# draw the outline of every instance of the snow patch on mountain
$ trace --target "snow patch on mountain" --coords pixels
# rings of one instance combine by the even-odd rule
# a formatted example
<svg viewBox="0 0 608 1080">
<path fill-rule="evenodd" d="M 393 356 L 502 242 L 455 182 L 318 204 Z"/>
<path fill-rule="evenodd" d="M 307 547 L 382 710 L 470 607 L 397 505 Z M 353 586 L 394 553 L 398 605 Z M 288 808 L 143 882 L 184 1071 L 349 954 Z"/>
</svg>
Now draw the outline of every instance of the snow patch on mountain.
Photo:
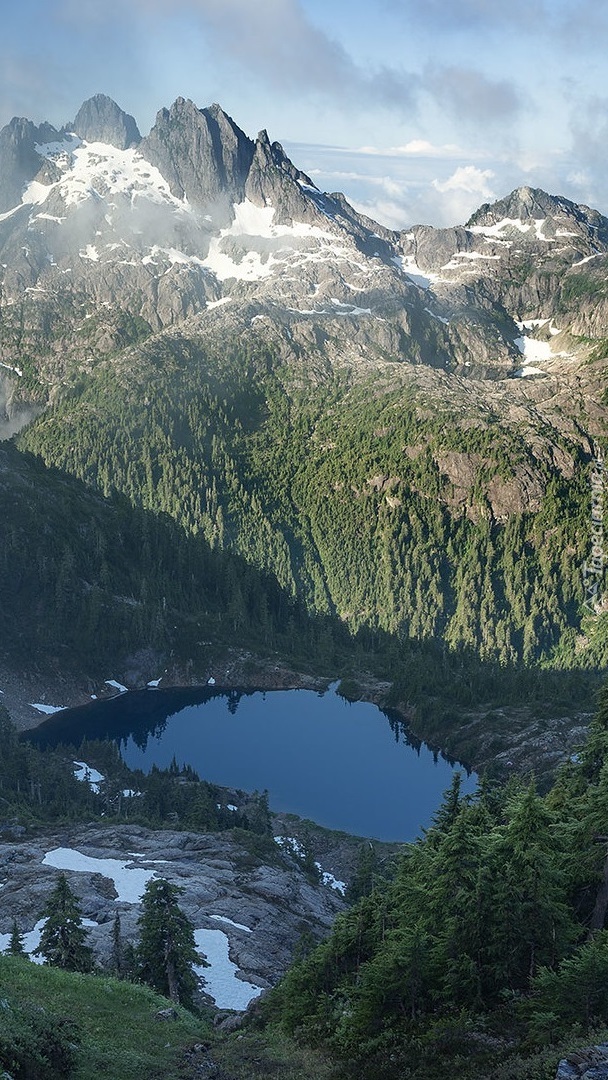
<svg viewBox="0 0 608 1080">
<path fill-rule="evenodd" d="M 531 231 L 535 233 L 536 239 L 548 243 L 553 242 L 553 238 L 546 237 L 542 231 L 547 219 L 534 219 L 531 221 L 526 221 L 516 218 L 504 218 L 493 225 L 470 225 L 467 227 L 469 232 L 486 237 L 493 238 L 501 238 L 505 230 L 516 230 L 524 234 L 529 234 Z"/>
<path fill-rule="evenodd" d="M 23 195 L 22 202 L 25 205 L 40 205 L 44 203 L 56 184 L 46 185 L 38 181 L 34 180 L 27 186 Z"/>
<path fill-rule="evenodd" d="M 105 859 L 92 857 L 70 848 L 58 848 L 44 854 L 43 864 L 52 866 L 57 869 L 102 875 L 112 880 L 117 894 L 116 900 L 123 903 L 140 904 L 147 882 L 156 876 L 154 872 L 139 868 L 129 867 L 126 862 L 111 858 Z"/>
<path fill-rule="evenodd" d="M 493 260 L 500 261 L 500 256 L 495 254 L 487 254 L 475 251 L 471 252 L 455 252 L 452 256 L 448 263 L 441 266 L 441 271 L 457 271 L 470 273 L 475 271 L 475 267 L 469 264 L 479 261 L 484 261 Z M 468 261 L 469 265 L 466 265 Z"/>
<path fill-rule="evenodd" d="M 290 268 L 306 262 L 332 260 L 352 259 L 354 252 L 344 245 L 337 244 L 335 235 L 316 226 L 296 221 L 289 225 L 275 223 L 275 208 L 271 206 L 259 207 L 246 198 L 242 203 L 234 205 L 234 218 L 231 224 L 210 240 L 209 251 L 204 264 L 221 281 L 232 279 L 247 281 L 261 280 L 272 275 L 289 260 Z"/>
<path fill-rule="evenodd" d="M 77 767 L 74 770 L 74 775 L 77 780 L 88 783 L 92 791 L 96 793 L 100 793 L 100 783 L 105 780 L 104 775 L 84 762 L 74 760 L 73 765 Z"/>
<path fill-rule="evenodd" d="M 144 159 L 135 148 L 124 150 L 102 143 L 82 143 L 76 139 L 78 145 L 68 150 L 45 154 L 63 171 L 63 177 L 47 186 L 35 181 L 29 183 L 22 202 L 43 203 L 51 192 L 56 190 L 67 206 L 77 205 L 90 199 L 119 195 L 128 196 L 133 203 L 137 198 L 145 198 L 154 203 L 166 203 L 184 210 L 186 204 L 171 194 L 169 186 L 157 168 Z"/>
<path fill-rule="evenodd" d="M 425 290 L 429 289 L 432 284 L 442 280 L 439 275 L 429 270 L 423 270 L 417 264 L 414 255 L 395 255 L 392 259 L 393 264 L 407 276 L 412 281 L 421 288 Z"/>
<path fill-rule="evenodd" d="M 209 917 L 210 919 L 223 922 L 235 928 L 248 933 L 253 933 L 252 929 L 244 924 L 238 923 L 229 918 L 229 917 L 217 914 L 211 914 Z"/>
<path fill-rule="evenodd" d="M 44 918 L 36 922 L 32 930 L 22 934 L 22 940 L 24 951 L 35 964 L 42 965 L 44 962 L 44 957 L 37 955 L 33 955 L 35 949 L 37 949 L 40 943 L 42 930 L 47 920 Z M 5 934 L 0 934 L 0 952 L 4 953 L 7 952 L 10 944 L 11 934 L 7 933 Z"/>
<path fill-rule="evenodd" d="M 585 264 L 595 259 L 603 257 L 604 253 L 599 252 L 581 259 L 573 263 L 573 267 L 580 266 Z"/>
<path fill-rule="evenodd" d="M 218 1008 L 244 1011 L 252 1000 L 261 994 L 262 988 L 254 985 L 238 977 L 238 968 L 229 957 L 229 939 L 222 930 L 196 929 L 194 933 L 196 948 L 206 956 L 209 967 L 193 965 L 193 970 L 204 981 L 204 990 L 214 1001 Z"/>
<path fill-rule="evenodd" d="M 59 168 L 63 171 L 67 171 L 71 164 L 73 152 L 82 145 L 82 140 L 74 133 L 66 133 L 62 139 L 40 144 L 35 144 L 35 150 L 41 156 L 51 161 Z"/>
<path fill-rule="evenodd" d="M 515 339 L 514 342 L 524 359 L 522 367 L 516 370 L 515 375 L 520 378 L 535 375 L 543 375 L 547 372 L 537 366 L 558 356 L 563 357 L 569 357 L 567 353 L 553 351 L 549 342 L 538 340 L 525 334 Z M 555 328 L 549 319 L 532 319 L 517 323 L 519 330 L 532 329 L 548 326 L 549 333 L 553 336 L 559 333 L 559 329 Z"/>
<path fill-rule="evenodd" d="M 23 377 L 23 370 L 15 366 L 8 364 L 4 362 L 0 361 L 0 367 L 4 368 L 15 373 L 19 377 Z"/>
<path fill-rule="evenodd" d="M 205 262 L 201 257 L 194 255 L 189 255 L 179 249 L 173 248 L 165 248 L 155 244 L 151 248 L 148 254 L 143 257 L 141 261 L 143 265 L 151 265 L 157 262 L 166 260 L 172 265 L 176 265 L 195 266 L 205 268 Z"/>
</svg>

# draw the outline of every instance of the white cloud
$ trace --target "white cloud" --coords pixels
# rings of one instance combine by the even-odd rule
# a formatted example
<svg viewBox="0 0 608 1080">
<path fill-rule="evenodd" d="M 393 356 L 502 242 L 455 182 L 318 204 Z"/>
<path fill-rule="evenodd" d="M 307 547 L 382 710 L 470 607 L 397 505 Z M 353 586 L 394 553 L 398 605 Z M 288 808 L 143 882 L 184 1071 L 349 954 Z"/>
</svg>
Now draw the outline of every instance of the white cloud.
<svg viewBox="0 0 608 1080">
<path fill-rule="evenodd" d="M 454 224 L 466 222 L 473 212 L 484 202 L 496 200 L 497 195 L 490 181 L 495 180 L 495 172 L 490 169 L 480 169 L 472 165 L 459 166 L 447 180 L 443 181 L 436 179 L 432 180 L 432 187 L 441 197 L 441 213 L 446 220 Z"/>
<path fill-rule="evenodd" d="M 415 224 L 432 224 L 441 228 L 463 224 L 482 203 L 498 198 L 493 182 L 497 177 L 492 169 L 480 169 L 471 164 L 459 166 L 446 180 L 433 179 L 429 176 L 411 183 L 403 181 L 397 185 L 390 178 L 362 176 L 358 178 L 363 182 L 357 186 L 358 197 L 350 199 L 357 210 L 391 228 L 403 229 Z M 509 189 L 500 187 L 500 194 L 506 194 Z"/>
<path fill-rule="evenodd" d="M 426 139 L 413 139 L 401 146 L 392 146 L 385 148 L 381 148 L 373 146 L 362 146 L 356 152 L 373 156 L 399 157 L 416 156 L 449 158 L 456 156 L 462 156 L 463 150 L 455 144 L 435 145 Z"/>
<path fill-rule="evenodd" d="M 458 167 L 452 175 L 445 181 L 433 180 L 433 187 L 439 192 L 443 194 L 451 192 L 462 192 L 468 194 L 474 194 L 484 199 L 496 197 L 492 187 L 490 186 L 489 181 L 495 178 L 495 172 L 490 169 L 481 170 L 472 165 Z"/>
<path fill-rule="evenodd" d="M 353 206 L 359 212 L 390 229 L 401 230 L 414 223 L 413 216 L 408 216 L 407 205 L 403 202 L 380 198 L 363 201 L 355 199 L 351 200 Z"/>
</svg>

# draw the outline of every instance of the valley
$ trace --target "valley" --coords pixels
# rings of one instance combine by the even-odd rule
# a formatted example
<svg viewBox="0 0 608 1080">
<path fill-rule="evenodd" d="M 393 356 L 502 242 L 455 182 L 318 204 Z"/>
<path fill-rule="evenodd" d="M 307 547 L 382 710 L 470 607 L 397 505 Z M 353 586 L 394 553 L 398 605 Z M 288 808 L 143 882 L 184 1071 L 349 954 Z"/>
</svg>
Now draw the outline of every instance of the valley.
<svg viewBox="0 0 608 1080">
<path fill-rule="evenodd" d="M 541 1080 L 550 1077 L 556 1044 L 608 1019 L 602 994 L 590 991 L 582 1005 L 572 987 L 605 985 L 605 932 L 598 910 L 603 853 L 593 839 L 604 828 L 608 611 L 604 587 L 602 454 L 606 448 L 608 335 L 608 219 L 596 210 L 526 185 L 478 209 L 463 226 L 390 230 L 357 212 L 340 192 L 324 193 L 263 130 L 251 140 L 217 103 L 202 109 L 182 97 L 159 112 L 149 135 L 109 97 L 97 94 L 61 129 L 17 117 L 0 132 L 0 673 L 3 765 L 1 788 L 4 934 L 47 888 L 38 869 L 49 850 L 70 850 L 90 859 L 162 856 L 176 880 L 196 880 L 183 902 L 201 934 L 219 914 L 244 981 L 267 990 L 290 968 L 243 1036 L 299 1058 L 309 1046 L 336 1080 L 458 1075 L 460 1080 L 523 1079 L 528 1053 Z M 320 692 L 336 681 L 347 700 L 375 702 L 417 739 L 480 773 L 476 799 L 453 785 L 421 841 L 384 852 L 380 868 L 366 864 L 358 841 L 285 818 L 284 830 L 301 829 L 306 859 L 277 845 L 262 798 L 242 792 L 244 822 L 234 828 L 224 797 L 185 766 L 150 774 L 140 811 L 107 796 L 107 813 L 70 773 L 70 751 L 39 753 L 16 737 L 42 721 L 41 707 L 79 705 L 126 687 L 204 687 L 211 678 L 222 691 L 304 688 Z M 107 962 L 110 915 L 120 897 L 92 862 L 69 868 Z M 326 871 L 358 884 L 348 903 L 310 876 L 316 857 Z M 90 767 L 111 766 L 112 784 L 127 783 L 108 743 L 93 744 Z M 236 1041 L 217 1046 L 228 1062 Z M 249 941 L 250 915 L 263 930 Z M 590 559 L 598 588 L 589 592 Z"/>
</svg>

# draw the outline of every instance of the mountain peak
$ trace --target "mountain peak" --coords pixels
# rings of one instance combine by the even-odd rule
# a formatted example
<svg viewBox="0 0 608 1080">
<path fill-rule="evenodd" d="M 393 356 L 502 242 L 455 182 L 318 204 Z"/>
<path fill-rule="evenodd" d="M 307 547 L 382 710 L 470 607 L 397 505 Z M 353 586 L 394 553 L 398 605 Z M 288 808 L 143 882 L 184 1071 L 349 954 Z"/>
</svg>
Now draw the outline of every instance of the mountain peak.
<svg viewBox="0 0 608 1080">
<path fill-rule="evenodd" d="M 199 109 L 192 101 L 179 97 L 169 109 L 160 110 L 149 136 L 141 142 L 140 149 L 144 157 L 159 169 L 168 182 L 172 193 L 178 198 L 186 198 L 194 205 L 239 201 L 244 197 L 245 182 L 254 155 L 254 144 L 217 103 L 206 109 Z"/>
<path fill-rule="evenodd" d="M 36 150 L 36 144 L 60 136 L 48 123 L 37 128 L 30 120 L 15 116 L 0 132 L 0 214 L 19 204 L 25 185 L 34 179 L 40 168 L 41 160 Z"/>
<path fill-rule="evenodd" d="M 540 220 L 552 215 L 558 210 L 563 200 L 555 198 L 543 190 L 526 186 L 520 186 L 505 197 L 491 204 L 486 202 L 474 213 L 467 223 L 467 227 L 482 225 L 490 225 L 506 219 L 523 221 Z"/>
<path fill-rule="evenodd" d="M 551 195 L 542 189 L 523 186 L 516 189 L 504 198 L 492 204 L 485 203 L 472 215 L 465 227 L 474 231 L 483 231 L 489 229 L 515 227 L 521 230 L 533 230 L 537 240 L 545 240 L 561 236 L 576 236 L 588 242 L 606 242 L 608 238 L 608 219 L 586 206 L 577 204 L 562 196 Z"/>
<path fill-rule="evenodd" d="M 72 125 L 74 132 L 81 138 L 89 142 L 103 142 L 122 150 L 138 144 L 142 140 L 134 117 L 124 112 L 109 96 L 102 94 L 96 94 L 81 106 Z"/>
</svg>

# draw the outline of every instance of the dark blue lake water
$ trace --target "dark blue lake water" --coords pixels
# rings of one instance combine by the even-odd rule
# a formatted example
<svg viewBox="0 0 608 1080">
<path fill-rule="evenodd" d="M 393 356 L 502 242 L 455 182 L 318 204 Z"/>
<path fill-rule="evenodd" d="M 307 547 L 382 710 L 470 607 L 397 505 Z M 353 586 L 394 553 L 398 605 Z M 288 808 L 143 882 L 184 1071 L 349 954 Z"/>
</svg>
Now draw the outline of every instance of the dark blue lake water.
<svg viewBox="0 0 608 1080">
<path fill-rule="evenodd" d="M 271 810 L 295 813 L 327 827 L 382 840 L 401 841 L 414 839 L 430 822 L 452 780 L 454 765 L 425 747 L 410 743 L 402 724 L 373 705 L 361 702 L 349 703 L 332 688 L 323 694 L 305 690 L 254 692 L 226 691 L 216 687 L 193 690 L 153 690 L 124 694 L 112 700 L 58 713 L 29 735 L 41 744 L 80 743 L 82 738 L 116 738 L 125 761 L 131 767 L 149 771 L 153 764 L 168 767 L 174 755 L 179 765 L 190 764 L 204 780 L 249 791 L 268 790 Z M 475 789 L 475 780 L 463 771 L 463 789 L 469 793 Z"/>
</svg>

